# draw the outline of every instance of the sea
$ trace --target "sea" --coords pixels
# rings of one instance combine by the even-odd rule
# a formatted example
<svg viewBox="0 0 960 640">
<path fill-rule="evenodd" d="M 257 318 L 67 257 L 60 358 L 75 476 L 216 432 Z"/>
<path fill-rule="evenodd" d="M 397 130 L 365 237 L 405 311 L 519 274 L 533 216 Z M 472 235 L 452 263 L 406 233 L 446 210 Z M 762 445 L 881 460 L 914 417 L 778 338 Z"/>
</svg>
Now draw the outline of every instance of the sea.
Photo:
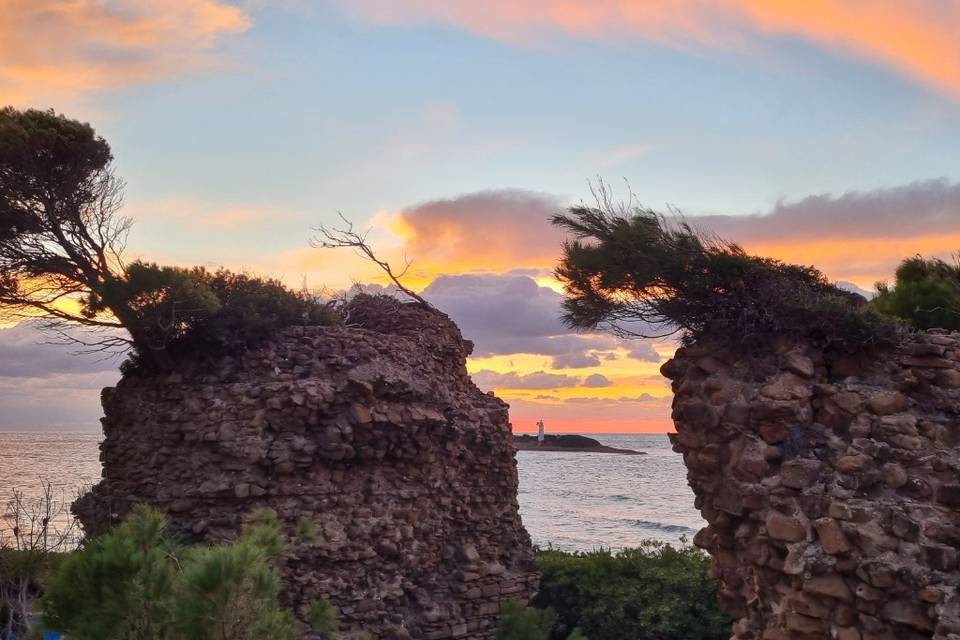
<svg viewBox="0 0 960 640">
<path fill-rule="evenodd" d="M 518 451 L 517 456 L 519 479 L 518 498 L 522 519 L 536 546 L 570 551 L 587 551 L 602 548 L 617 550 L 650 540 L 686 544 L 704 523 L 694 505 L 694 496 L 687 484 L 681 455 L 672 452 L 666 434 L 587 434 L 606 445 L 646 452 L 635 456 L 599 453 Z M 55 498 L 65 505 L 100 478 L 99 445 L 101 433 L 0 432 L 0 516 L 9 516 L 8 502 L 14 491 L 22 492 L 28 503 L 42 494 L 44 483 L 49 483 Z"/>
</svg>

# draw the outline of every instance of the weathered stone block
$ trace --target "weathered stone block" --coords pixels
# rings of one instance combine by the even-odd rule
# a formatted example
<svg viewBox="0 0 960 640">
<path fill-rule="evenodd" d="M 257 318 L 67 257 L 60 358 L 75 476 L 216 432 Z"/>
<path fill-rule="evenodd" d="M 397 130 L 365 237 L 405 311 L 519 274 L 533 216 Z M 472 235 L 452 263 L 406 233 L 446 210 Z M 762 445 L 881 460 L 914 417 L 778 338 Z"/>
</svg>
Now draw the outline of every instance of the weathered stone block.
<svg viewBox="0 0 960 640">
<path fill-rule="evenodd" d="M 852 548 L 851 544 L 843 532 L 837 521 L 831 518 L 821 518 L 813 522 L 821 545 L 826 553 L 833 555 L 845 553 Z"/>
<path fill-rule="evenodd" d="M 765 523 L 768 535 L 775 539 L 791 542 L 797 542 L 806 539 L 807 533 L 807 526 L 805 521 L 799 517 L 786 515 L 775 511 L 768 512 Z"/>
</svg>

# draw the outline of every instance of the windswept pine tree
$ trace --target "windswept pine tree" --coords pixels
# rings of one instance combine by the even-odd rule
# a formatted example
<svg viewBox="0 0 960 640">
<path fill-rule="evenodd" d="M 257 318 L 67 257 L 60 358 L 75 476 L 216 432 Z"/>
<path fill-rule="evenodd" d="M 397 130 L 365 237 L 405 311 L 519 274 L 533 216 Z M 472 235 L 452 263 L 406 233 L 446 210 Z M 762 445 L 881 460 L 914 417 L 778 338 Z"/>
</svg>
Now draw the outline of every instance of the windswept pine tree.
<svg viewBox="0 0 960 640">
<path fill-rule="evenodd" d="M 789 264 L 775 259 L 750 255 L 736 244 L 696 231 L 688 222 L 628 203 L 613 203 L 606 189 L 601 187 L 595 206 L 577 206 L 553 217 L 552 222 L 569 233 L 556 274 L 566 288 L 563 321 L 575 329 L 602 329 L 624 337 L 662 337 L 679 332 L 685 341 L 694 341 L 705 336 L 744 344 L 781 334 L 798 336 L 840 350 L 893 344 L 897 334 L 896 324 L 867 307 L 865 298 L 839 289 L 814 267 Z"/>
</svg>

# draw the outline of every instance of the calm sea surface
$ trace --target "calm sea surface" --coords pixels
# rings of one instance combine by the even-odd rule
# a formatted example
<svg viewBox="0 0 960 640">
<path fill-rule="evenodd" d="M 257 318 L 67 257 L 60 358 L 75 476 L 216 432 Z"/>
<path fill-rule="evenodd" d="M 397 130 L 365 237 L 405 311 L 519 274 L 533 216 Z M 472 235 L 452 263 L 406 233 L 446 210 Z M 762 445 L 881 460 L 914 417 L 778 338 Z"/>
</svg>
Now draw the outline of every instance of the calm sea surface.
<svg viewBox="0 0 960 640">
<path fill-rule="evenodd" d="M 675 542 L 682 537 L 690 538 L 704 524 L 693 506 L 693 495 L 685 480 L 685 470 L 680 455 L 672 453 L 666 435 L 591 435 L 605 444 L 648 452 L 643 456 L 554 452 L 517 452 L 520 480 L 519 499 L 523 520 L 535 544 L 567 550 L 587 550 L 598 547 L 622 548 L 649 539 Z M 0 515 L 5 514 L 7 498 L 15 488 L 22 490 L 30 497 L 40 493 L 41 479 L 51 482 L 57 494 L 69 501 L 84 487 L 97 481 L 100 475 L 98 452 L 99 433 L 32 433 L 0 431 Z"/>
</svg>

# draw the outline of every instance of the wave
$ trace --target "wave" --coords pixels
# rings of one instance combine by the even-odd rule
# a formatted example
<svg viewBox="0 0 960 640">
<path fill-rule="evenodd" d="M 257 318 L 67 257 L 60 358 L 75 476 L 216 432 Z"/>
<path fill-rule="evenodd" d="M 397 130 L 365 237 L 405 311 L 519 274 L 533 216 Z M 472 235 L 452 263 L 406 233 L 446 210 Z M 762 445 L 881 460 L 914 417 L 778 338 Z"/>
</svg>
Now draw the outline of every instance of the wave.
<svg viewBox="0 0 960 640">
<path fill-rule="evenodd" d="M 694 534 L 697 531 L 686 526 L 640 520 L 633 521 L 633 525 L 639 528 L 677 534 L 684 533 Z"/>
</svg>

